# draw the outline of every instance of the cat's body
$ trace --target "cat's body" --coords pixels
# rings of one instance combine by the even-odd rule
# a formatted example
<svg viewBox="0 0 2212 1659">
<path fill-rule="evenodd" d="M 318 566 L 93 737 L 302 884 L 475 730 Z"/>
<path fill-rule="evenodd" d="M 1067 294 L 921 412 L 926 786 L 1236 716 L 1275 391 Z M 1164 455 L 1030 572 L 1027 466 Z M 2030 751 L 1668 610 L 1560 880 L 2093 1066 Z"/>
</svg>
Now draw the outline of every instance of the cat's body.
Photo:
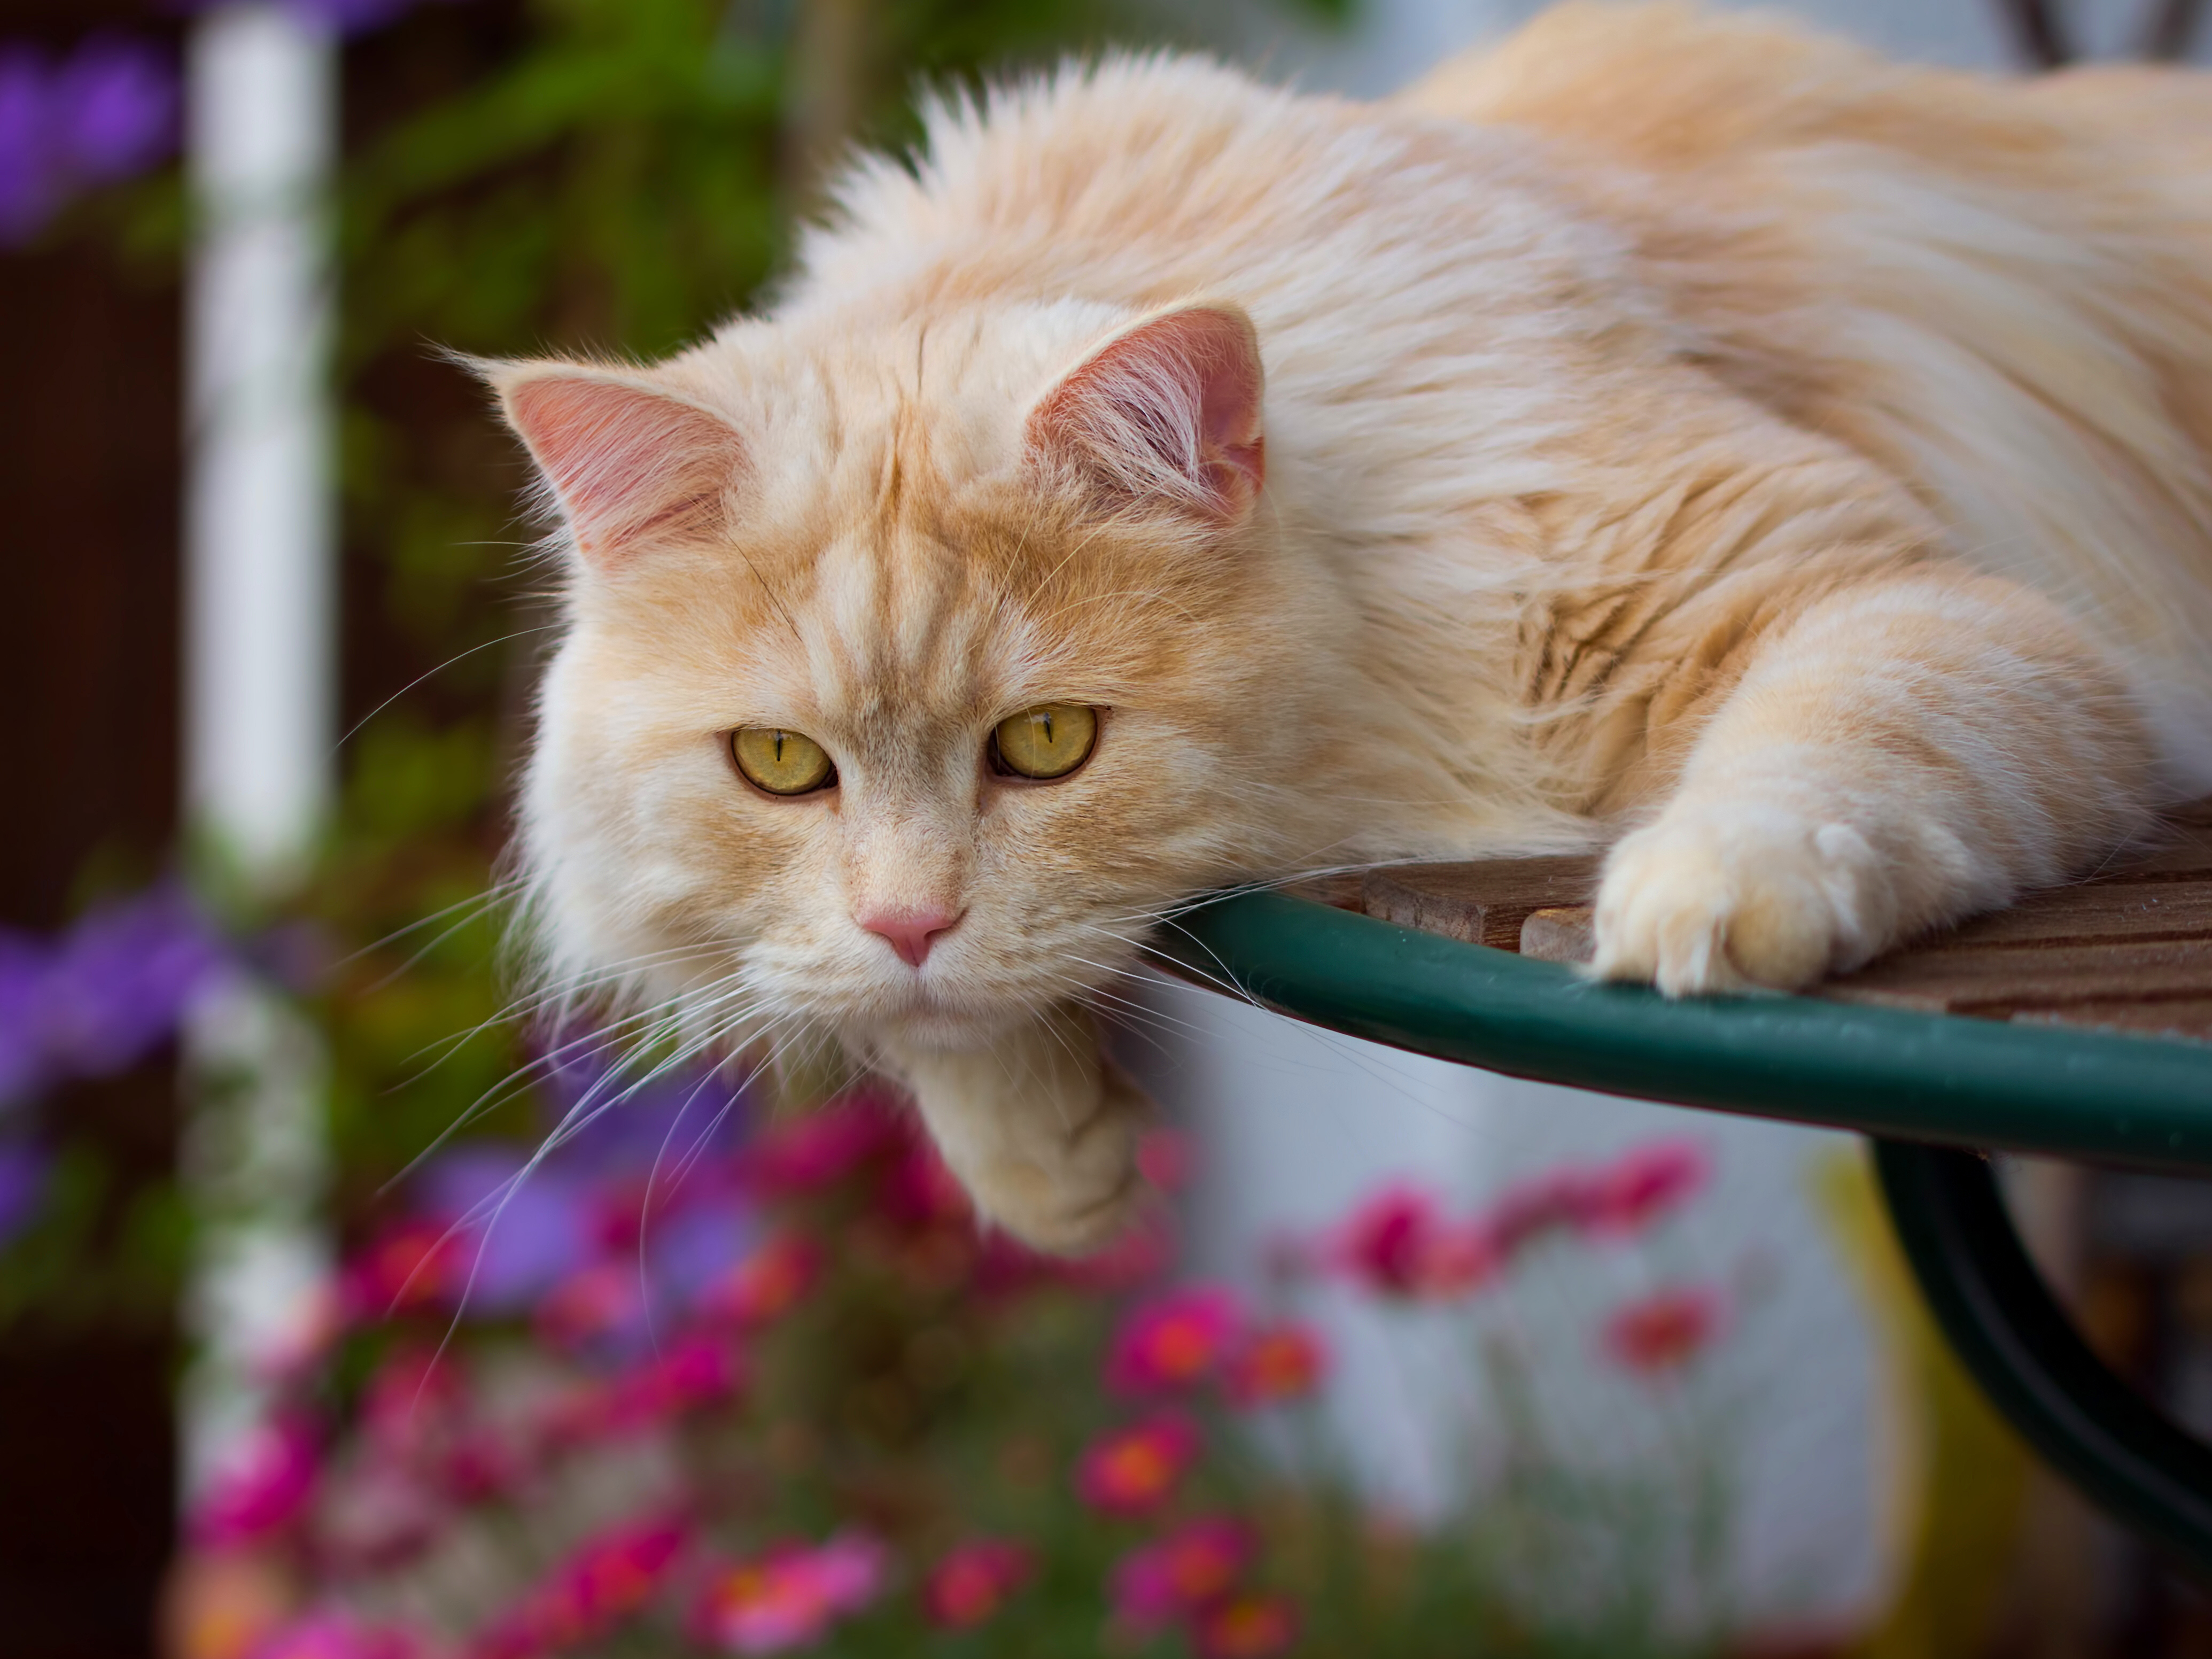
<svg viewBox="0 0 2212 1659">
<path fill-rule="evenodd" d="M 1295 98 L 1193 60 L 1121 61 L 933 118 L 922 171 L 864 165 L 774 311 L 653 370 L 508 365 L 495 379 L 556 491 L 577 546 L 570 632 L 549 675 L 525 821 L 549 968 L 756 1043 L 823 1030 L 901 1075 L 985 1212 L 1047 1244 L 1095 1240 L 1127 1206 L 1141 1100 L 1098 1056 L 1087 1013 L 1162 908 L 1209 888 L 1324 866 L 1615 843 L 1599 907 L 1600 969 L 1681 993 L 1799 984 L 1923 929 L 2081 871 L 2136 832 L 2164 793 L 2212 781 L 2212 198 L 2186 170 L 2212 135 L 2168 79 L 2112 76 L 2025 88 L 1900 70 L 1767 25 L 1576 7 L 1378 106 Z M 1033 707 L 1098 711 L 1095 753 L 1056 782 L 1004 766 L 994 728 Z M 779 799 L 732 769 L 732 732 L 774 730 L 819 744 L 829 783 Z"/>
</svg>

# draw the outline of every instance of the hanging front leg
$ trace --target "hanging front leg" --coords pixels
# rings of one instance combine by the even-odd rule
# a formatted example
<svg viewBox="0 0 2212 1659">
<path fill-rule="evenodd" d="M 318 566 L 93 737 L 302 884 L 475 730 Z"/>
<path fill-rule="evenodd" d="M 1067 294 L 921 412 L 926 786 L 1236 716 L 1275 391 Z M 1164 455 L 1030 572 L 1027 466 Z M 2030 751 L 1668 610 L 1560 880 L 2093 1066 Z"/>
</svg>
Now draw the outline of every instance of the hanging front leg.
<svg viewBox="0 0 2212 1659">
<path fill-rule="evenodd" d="M 1137 1142 L 1154 1112 L 1151 1103 L 1121 1070 L 1102 1054 L 1095 1025 L 1084 1011 L 1064 1007 L 1052 1011 L 984 1049 L 950 1050 L 886 1043 L 884 1058 L 915 1094 L 921 1114 L 944 1158 L 985 1217 L 1036 1248 L 1068 1255 L 1086 1253 L 1110 1241 L 1133 1215 L 1146 1188 L 1137 1169 Z"/>
</svg>

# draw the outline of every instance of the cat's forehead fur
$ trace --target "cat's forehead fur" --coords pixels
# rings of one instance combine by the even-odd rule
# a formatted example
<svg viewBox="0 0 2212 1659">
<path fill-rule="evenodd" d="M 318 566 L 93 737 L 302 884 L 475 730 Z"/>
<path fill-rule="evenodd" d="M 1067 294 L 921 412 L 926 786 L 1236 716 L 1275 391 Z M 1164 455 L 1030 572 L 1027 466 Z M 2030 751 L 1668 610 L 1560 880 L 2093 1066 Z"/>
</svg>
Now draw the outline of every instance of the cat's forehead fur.
<svg viewBox="0 0 2212 1659">
<path fill-rule="evenodd" d="M 744 437 L 745 460 L 728 482 L 727 539 L 656 556 L 581 590 L 578 619 L 635 661 L 676 657 L 706 663 L 750 698 L 739 722 L 786 722 L 896 757 L 927 726 L 990 722 L 1045 698 L 1110 703 L 1133 686 L 1184 671 L 1190 642 L 1185 630 L 1157 625 L 1164 608 L 1187 617 L 1234 597 L 1224 560 L 1183 544 L 1170 526 L 1103 524 L 1041 481 L 1024 447 L 1024 419 L 1041 395 L 1118 319 L 1108 307 L 1074 303 L 891 324 L 742 325 L 654 374 L 673 391 L 724 416 Z"/>
</svg>

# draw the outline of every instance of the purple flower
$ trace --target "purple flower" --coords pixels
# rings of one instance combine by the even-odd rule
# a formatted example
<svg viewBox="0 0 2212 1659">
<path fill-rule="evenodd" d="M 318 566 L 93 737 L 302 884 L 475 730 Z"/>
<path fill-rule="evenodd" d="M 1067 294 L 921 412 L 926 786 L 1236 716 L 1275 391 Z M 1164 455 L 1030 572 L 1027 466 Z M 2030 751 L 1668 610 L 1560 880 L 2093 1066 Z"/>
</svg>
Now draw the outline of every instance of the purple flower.
<svg viewBox="0 0 2212 1659">
<path fill-rule="evenodd" d="M 21 47 L 0 51 L 0 244 L 24 241 L 41 227 L 58 204 L 61 191 L 52 145 L 47 78 L 44 60 L 39 54 Z"/>
<path fill-rule="evenodd" d="M 0 1109 L 37 1093 L 46 1080 L 46 1049 L 39 1017 L 39 1006 L 48 965 L 49 952 L 35 940 L 11 932 L 0 932 Z"/>
<path fill-rule="evenodd" d="M 193 999 L 225 963 L 224 951 L 213 930 L 179 889 L 166 885 L 88 914 L 69 934 L 51 963 L 36 1001 L 36 1017 L 45 1052 L 53 1070 L 74 1075 L 104 1075 L 126 1068 L 170 1036 Z"/>
<path fill-rule="evenodd" d="M 145 44 L 112 39 L 94 39 L 79 48 L 53 77 L 48 95 L 48 116 L 60 161 L 75 177 L 91 183 L 129 178 L 166 160 L 176 145 L 179 96 L 174 71 L 162 54 Z"/>
<path fill-rule="evenodd" d="M 50 1159 L 39 1147 L 22 1143 L 0 1143 L 0 1249 L 3 1249 L 28 1227 L 34 1219 L 42 1200 Z"/>
<path fill-rule="evenodd" d="M 597 1206 L 590 1188 L 572 1172 L 544 1166 L 522 1176 L 527 1153 L 514 1144 L 485 1141 L 459 1146 L 435 1159 L 420 1178 L 417 1192 L 421 1206 L 441 1221 L 463 1228 L 460 1252 L 471 1310 L 493 1316 L 517 1312 L 583 1267 L 594 1254 Z"/>
</svg>

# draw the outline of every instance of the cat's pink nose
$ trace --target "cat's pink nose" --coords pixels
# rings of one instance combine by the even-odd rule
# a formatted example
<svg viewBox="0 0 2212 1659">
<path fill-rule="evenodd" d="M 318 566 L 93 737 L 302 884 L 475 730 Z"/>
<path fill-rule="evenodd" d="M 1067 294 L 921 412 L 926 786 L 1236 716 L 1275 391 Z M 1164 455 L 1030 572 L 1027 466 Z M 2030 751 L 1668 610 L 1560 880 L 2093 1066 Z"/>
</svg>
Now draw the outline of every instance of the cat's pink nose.
<svg viewBox="0 0 2212 1659">
<path fill-rule="evenodd" d="M 888 910 L 860 912 L 854 918 L 861 928 L 885 939 L 902 960 L 917 968 L 923 964 L 936 938 L 950 929 L 960 918 L 960 912 Z"/>
</svg>

